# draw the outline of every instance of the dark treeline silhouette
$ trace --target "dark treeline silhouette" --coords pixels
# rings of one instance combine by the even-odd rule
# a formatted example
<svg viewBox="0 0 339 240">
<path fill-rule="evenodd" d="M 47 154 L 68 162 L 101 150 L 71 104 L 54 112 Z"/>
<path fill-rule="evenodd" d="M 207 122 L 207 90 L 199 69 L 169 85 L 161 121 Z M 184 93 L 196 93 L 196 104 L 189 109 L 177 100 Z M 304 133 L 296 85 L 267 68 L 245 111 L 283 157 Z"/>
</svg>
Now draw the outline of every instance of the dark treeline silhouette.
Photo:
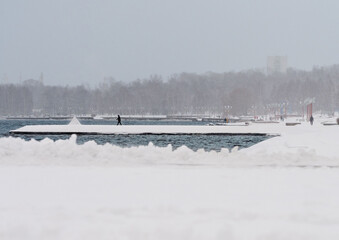
<svg viewBox="0 0 339 240">
<path fill-rule="evenodd" d="M 83 86 L 70 87 L 66 86 L 46 86 L 36 80 L 28 80 L 21 84 L 0 84 L 0 115 L 5 116 L 32 115 L 40 115 L 101 114 L 168 114 L 212 114 L 223 115 L 227 113 L 236 115 L 245 114 L 265 114 L 270 112 L 274 109 L 279 109 L 283 103 L 291 113 L 300 113 L 306 99 L 315 99 L 314 109 L 329 113 L 339 110 L 339 65 L 329 67 L 315 68 L 311 71 L 302 71 L 289 69 L 287 73 L 269 75 L 253 70 L 241 72 L 215 73 L 211 72 L 203 74 L 185 73 L 172 76 L 165 81 L 159 76 L 155 75 L 147 79 L 134 81 L 130 83 L 122 83 L 111 78 L 106 80 L 94 89 Z"/>
</svg>

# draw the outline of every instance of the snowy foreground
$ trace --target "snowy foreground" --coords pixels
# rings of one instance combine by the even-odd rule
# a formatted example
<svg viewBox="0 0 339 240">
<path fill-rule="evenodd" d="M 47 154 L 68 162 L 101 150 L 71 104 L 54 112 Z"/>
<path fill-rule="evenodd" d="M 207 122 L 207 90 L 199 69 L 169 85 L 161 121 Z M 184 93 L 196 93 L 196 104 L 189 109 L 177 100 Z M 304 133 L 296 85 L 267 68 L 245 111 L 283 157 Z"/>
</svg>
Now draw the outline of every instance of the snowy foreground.
<svg viewBox="0 0 339 240">
<path fill-rule="evenodd" d="M 108 144 L 101 146 L 93 142 L 77 145 L 73 136 L 68 140 L 53 141 L 48 139 L 38 142 L 33 140 L 28 142 L 15 138 L 0 138 L 0 239 L 261 239 L 339 239 L 339 233 L 339 126 L 303 125 L 288 127 L 278 123 L 275 130 L 282 136 L 272 138 L 247 149 L 217 152 L 193 151 L 185 147 L 172 151 L 171 146 L 160 148 L 152 145 L 128 148 L 122 148 Z"/>
</svg>

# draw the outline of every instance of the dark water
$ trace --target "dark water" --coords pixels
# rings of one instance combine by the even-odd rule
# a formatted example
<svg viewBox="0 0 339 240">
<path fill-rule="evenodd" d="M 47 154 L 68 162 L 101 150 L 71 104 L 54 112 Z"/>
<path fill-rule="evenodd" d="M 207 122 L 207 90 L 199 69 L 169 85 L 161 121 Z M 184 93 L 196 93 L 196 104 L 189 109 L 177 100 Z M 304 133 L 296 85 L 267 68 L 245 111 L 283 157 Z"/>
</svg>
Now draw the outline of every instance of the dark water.
<svg viewBox="0 0 339 240">
<path fill-rule="evenodd" d="M 94 141 L 98 144 L 105 144 L 107 143 L 124 147 L 147 145 L 151 142 L 156 146 L 163 147 L 170 145 L 175 149 L 182 146 L 186 146 L 193 150 L 203 149 L 209 151 L 213 150 L 218 151 L 222 148 L 226 148 L 231 149 L 236 146 L 240 148 L 246 148 L 269 138 L 268 136 L 237 135 L 233 136 L 221 135 L 79 135 L 77 138 L 77 143 L 82 144 L 88 141 Z M 65 139 L 69 139 L 71 135 L 22 135 L 18 134 L 10 136 L 9 131 L 28 125 L 61 125 L 68 124 L 69 120 L 0 120 L 0 137 L 5 137 L 9 136 L 18 137 L 27 140 L 33 139 L 37 140 L 41 140 L 45 138 L 49 138 L 54 140 Z M 175 121 L 124 121 L 123 125 L 205 125 L 207 122 Z M 88 125 L 115 125 L 117 121 L 101 120 L 80 120 L 81 124 Z"/>
</svg>

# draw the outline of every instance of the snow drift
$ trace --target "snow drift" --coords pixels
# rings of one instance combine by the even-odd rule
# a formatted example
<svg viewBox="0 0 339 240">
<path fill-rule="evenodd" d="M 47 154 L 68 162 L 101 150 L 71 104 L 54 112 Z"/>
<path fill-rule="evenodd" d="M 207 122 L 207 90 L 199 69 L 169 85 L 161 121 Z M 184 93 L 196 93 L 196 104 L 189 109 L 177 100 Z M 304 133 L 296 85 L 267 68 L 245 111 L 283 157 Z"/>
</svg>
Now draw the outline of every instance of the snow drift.
<svg viewBox="0 0 339 240">
<path fill-rule="evenodd" d="M 47 138 L 41 141 L 32 140 L 26 141 L 19 138 L 7 137 L 9 138 L 0 138 L 0 165 L 73 165 L 84 166 L 91 165 L 95 166 L 138 165 L 142 165 L 146 164 L 153 165 L 200 165 L 251 166 L 271 165 L 272 166 L 339 166 L 339 162 L 335 152 L 325 151 L 320 145 L 313 147 L 309 147 L 303 146 L 295 147 L 291 139 L 280 137 L 276 137 L 260 143 L 249 148 L 238 151 L 236 148 L 231 150 L 223 149 L 219 152 L 212 151 L 208 153 L 202 149 L 195 152 L 184 146 L 174 150 L 170 145 L 164 148 L 155 146 L 151 143 L 147 146 L 124 148 L 109 144 L 99 145 L 92 141 L 87 142 L 82 145 L 76 144 L 76 135 L 72 135 L 70 139 L 53 141 Z M 290 146 L 284 141 L 288 141 L 293 146 Z M 294 137 L 297 144 L 299 140 Z"/>
</svg>

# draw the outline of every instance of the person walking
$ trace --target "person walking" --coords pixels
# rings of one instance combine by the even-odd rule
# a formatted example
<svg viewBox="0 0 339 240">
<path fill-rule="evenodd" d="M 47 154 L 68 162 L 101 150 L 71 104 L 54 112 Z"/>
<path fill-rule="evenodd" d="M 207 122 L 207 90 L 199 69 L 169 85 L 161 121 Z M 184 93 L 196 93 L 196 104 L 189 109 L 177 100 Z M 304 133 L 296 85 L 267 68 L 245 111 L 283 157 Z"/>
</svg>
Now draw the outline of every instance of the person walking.
<svg viewBox="0 0 339 240">
<path fill-rule="evenodd" d="M 121 119 L 120 115 L 118 115 L 117 120 L 118 121 L 117 125 L 120 125 L 118 124 L 123 125 L 121 123 Z"/>
<path fill-rule="evenodd" d="M 313 115 L 311 115 L 310 120 L 310 124 L 313 125 L 314 120 Z"/>
</svg>

